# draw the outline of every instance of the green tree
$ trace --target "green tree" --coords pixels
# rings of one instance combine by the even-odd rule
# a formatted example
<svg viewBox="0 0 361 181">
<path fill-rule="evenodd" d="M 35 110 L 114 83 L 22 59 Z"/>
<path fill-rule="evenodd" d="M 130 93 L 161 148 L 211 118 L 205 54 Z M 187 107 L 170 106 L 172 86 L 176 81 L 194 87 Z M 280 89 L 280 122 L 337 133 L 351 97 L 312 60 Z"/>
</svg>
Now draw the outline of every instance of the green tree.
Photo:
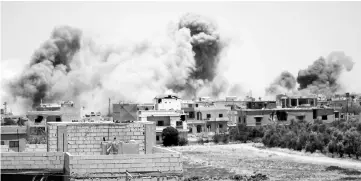
<svg viewBox="0 0 361 181">
<path fill-rule="evenodd" d="M 163 145 L 166 146 L 174 146 L 178 145 L 179 141 L 179 134 L 177 130 L 178 129 L 176 129 L 172 127 L 168 127 L 164 129 L 163 129 L 162 133 Z"/>
<path fill-rule="evenodd" d="M 337 145 L 335 140 L 331 140 L 327 146 L 327 149 L 332 155 L 333 158 L 333 153 L 337 152 Z"/>
<path fill-rule="evenodd" d="M 342 142 L 341 141 L 337 143 L 336 146 L 336 152 L 341 156 L 339 157 L 343 157 L 344 153 L 344 146 Z"/>
</svg>

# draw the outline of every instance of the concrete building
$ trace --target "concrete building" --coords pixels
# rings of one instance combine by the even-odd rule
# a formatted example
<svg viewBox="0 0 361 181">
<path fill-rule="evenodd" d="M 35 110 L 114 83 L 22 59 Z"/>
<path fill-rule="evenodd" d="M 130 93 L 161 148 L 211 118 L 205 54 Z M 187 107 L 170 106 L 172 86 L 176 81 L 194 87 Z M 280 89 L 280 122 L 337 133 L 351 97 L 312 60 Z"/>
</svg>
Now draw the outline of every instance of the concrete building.
<svg viewBox="0 0 361 181">
<path fill-rule="evenodd" d="M 204 132 L 217 133 L 226 133 L 228 130 L 228 124 L 230 120 L 229 116 L 231 111 L 231 107 L 227 107 L 221 104 L 217 105 L 216 103 L 210 102 L 206 102 L 200 101 L 202 102 L 195 102 L 190 109 L 190 105 L 192 104 L 188 104 L 188 108 L 182 108 L 185 110 L 189 113 L 194 111 L 194 115 L 192 112 L 192 116 L 188 116 L 187 123 L 187 124 L 189 128 L 189 132 L 193 134 Z"/>
<path fill-rule="evenodd" d="M 155 125 L 150 122 L 126 123 L 89 123 L 55 122 L 47 122 L 48 138 L 46 151 L 38 152 L 1 152 L 1 171 L 3 180 L 28 180 L 43 179 L 70 181 L 84 181 L 97 180 L 101 181 L 112 180 L 138 180 L 142 181 L 149 180 L 170 180 L 179 181 L 183 179 L 183 171 L 181 154 L 177 152 L 155 146 Z M 24 171 L 33 173 L 26 178 L 21 176 Z"/>
<path fill-rule="evenodd" d="M 16 152 L 20 152 L 25 150 L 26 144 L 27 130 L 26 126 L 1 126 L 1 145 L 5 145 L 11 150 Z"/>
<path fill-rule="evenodd" d="M 154 110 L 146 109 L 142 110 L 138 110 L 138 121 L 147 121 L 154 122 L 156 126 L 156 140 L 157 144 L 161 144 L 163 142 L 162 137 L 162 131 L 167 127 L 173 127 L 177 129 L 180 137 L 187 139 L 188 129 L 187 130 L 186 114 L 181 110 L 181 106 L 182 100 L 178 97 L 174 95 L 164 95 L 158 96 L 154 99 Z M 149 107 L 144 107 L 147 108 Z"/>
<path fill-rule="evenodd" d="M 138 121 L 139 119 L 139 111 L 155 110 L 155 104 L 145 104 L 127 103 L 120 103 L 116 104 L 113 104 L 113 119 L 115 122 L 134 121 Z"/>
<path fill-rule="evenodd" d="M 154 122 L 156 126 L 156 140 L 157 144 L 161 144 L 163 142 L 162 137 L 162 130 L 168 127 L 173 127 L 177 129 L 179 133 L 179 136 L 187 139 L 187 135 L 188 131 L 187 127 L 187 123 L 185 120 L 181 120 L 181 116 L 185 117 L 185 115 L 182 111 L 164 110 L 149 110 L 145 111 L 139 111 L 139 120 L 142 121 Z"/>
<path fill-rule="evenodd" d="M 40 125 L 45 126 L 47 122 L 71 122 L 74 120 L 80 120 L 81 118 L 81 113 L 80 108 L 75 107 L 73 102 L 69 101 L 65 102 L 61 102 L 60 104 L 42 104 L 33 111 L 28 111 L 26 115 L 29 120 L 31 125 Z"/>
<path fill-rule="evenodd" d="M 174 95 L 161 95 L 163 96 L 158 96 L 155 98 L 154 99 L 155 106 L 155 110 L 181 110 L 181 104 L 182 100 L 178 97 Z"/>
<path fill-rule="evenodd" d="M 276 101 L 246 101 L 245 103 L 246 109 L 273 109 L 277 107 L 276 105 Z"/>
<path fill-rule="evenodd" d="M 317 102 L 318 100 L 316 96 L 289 96 L 281 94 L 276 96 L 276 103 L 279 108 L 283 108 L 302 107 L 315 107 L 317 106 Z"/>
<path fill-rule="evenodd" d="M 330 108 L 278 108 L 274 109 L 247 109 L 239 110 L 238 114 L 239 118 L 238 123 L 241 124 L 245 124 L 248 126 L 261 126 L 270 124 L 274 123 L 285 124 L 290 124 L 291 120 L 297 121 L 300 120 L 305 120 L 311 122 L 317 119 L 321 120 L 325 123 L 330 123 L 336 120 L 334 110 Z"/>
<path fill-rule="evenodd" d="M 113 104 L 113 120 L 116 121 L 122 122 L 123 121 L 134 121 L 138 120 L 138 113 L 137 104 Z"/>
</svg>

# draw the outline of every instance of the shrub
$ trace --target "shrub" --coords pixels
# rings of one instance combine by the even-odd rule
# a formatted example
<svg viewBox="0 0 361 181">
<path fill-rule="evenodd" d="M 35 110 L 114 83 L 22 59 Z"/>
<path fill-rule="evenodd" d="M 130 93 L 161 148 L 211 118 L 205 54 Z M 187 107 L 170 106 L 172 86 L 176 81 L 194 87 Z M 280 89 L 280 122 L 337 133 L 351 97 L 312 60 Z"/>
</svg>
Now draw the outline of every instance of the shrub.
<svg viewBox="0 0 361 181">
<path fill-rule="evenodd" d="M 188 140 L 186 138 L 182 137 L 180 137 L 179 140 L 178 145 L 181 146 L 188 145 Z"/>
<path fill-rule="evenodd" d="M 229 136 L 227 135 L 223 135 L 222 142 L 226 144 L 229 143 Z"/>
<path fill-rule="evenodd" d="M 213 142 L 217 144 L 222 141 L 222 135 L 216 134 L 213 136 Z"/>
<path fill-rule="evenodd" d="M 257 143 L 262 143 L 262 138 L 254 138 L 252 141 L 252 142 Z"/>
<path fill-rule="evenodd" d="M 166 146 L 171 146 L 178 145 L 179 141 L 179 134 L 177 130 L 178 129 L 176 129 L 172 127 L 168 127 L 164 129 L 163 129 L 162 133 L 163 145 Z"/>
<path fill-rule="evenodd" d="M 27 144 L 45 144 L 47 143 L 46 138 L 47 137 L 37 136 L 29 136 L 27 139 Z"/>
<path fill-rule="evenodd" d="M 204 143 L 203 138 L 198 138 L 197 143 L 203 145 Z"/>
<path fill-rule="evenodd" d="M 237 128 L 231 128 L 229 131 L 230 139 L 233 141 L 239 140 L 237 139 L 238 137 L 238 132 Z"/>
<path fill-rule="evenodd" d="M 334 154 L 337 150 L 335 149 L 337 149 L 335 140 L 331 140 L 328 144 L 327 146 L 327 150 L 332 154 L 333 157 L 333 152 Z"/>
<path fill-rule="evenodd" d="M 344 151 L 344 146 L 342 142 L 338 142 L 336 145 L 336 152 L 341 156 L 339 157 L 343 157 Z"/>
</svg>

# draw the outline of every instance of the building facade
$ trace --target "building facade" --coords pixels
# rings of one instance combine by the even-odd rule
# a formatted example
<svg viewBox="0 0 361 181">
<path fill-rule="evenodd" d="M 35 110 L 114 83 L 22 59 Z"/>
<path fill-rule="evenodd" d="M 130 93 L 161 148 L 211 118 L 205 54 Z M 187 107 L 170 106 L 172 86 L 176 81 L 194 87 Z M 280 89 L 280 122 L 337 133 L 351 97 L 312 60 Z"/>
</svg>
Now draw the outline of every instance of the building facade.
<svg viewBox="0 0 361 181">
<path fill-rule="evenodd" d="M 232 111 L 230 106 L 229 108 L 223 104 L 219 104 L 212 102 L 205 101 L 201 100 L 193 103 L 188 102 L 187 104 L 183 104 L 183 110 L 188 113 L 187 120 L 187 124 L 189 128 L 189 133 L 195 134 L 204 132 L 209 133 L 224 133 L 228 132 L 228 125 L 230 121 L 230 117 Z"/>
<path fill-rule="evenodd" d="M 247 109 L 239 110 L 238 113 L 239 116 L 238 121 L 239 124 L 244 124 L 248 126 L 262 126 L 275 123 L 284 124 L 286 125 L 291 123 L 292 120 L 297 121 L 307 121 L 312 123 L 315 120 L 321 120 L 325 123 L 330 123 L 338 119 L 334 116 L 336 115 L 334 110 L 330 108 L 279 108 L 275 109 Z"/>
<path fill-rule="evenodd" d="M 154 105 L 154 109 L 150 110 L 151 109 L 138 110 L 138 121 L 145 121 L 154 122 L 156 126 L 156 143 L 160 145 L 163 141 L 162 136 L 162 132 L 165 128 L 169 127 L 173 127 L 177 129 L 180 137 L 187 139 L 188 133 L 186 118 L 186 114 L 181 109 L 181 104 L 182 100 L 178 97 L 173 95 L 167 95 L 163 96 L 158 96 L 153 100 L 155 101 Z"/>
<path fill-rule="evenodd" d="M 26 126 L 1 126 L 1 145 L 7 145 L 7 147 L 11 150 L 15 152 L 21 152 L 25 150 L 26 146 L 27 129 Z"/>
</svg>

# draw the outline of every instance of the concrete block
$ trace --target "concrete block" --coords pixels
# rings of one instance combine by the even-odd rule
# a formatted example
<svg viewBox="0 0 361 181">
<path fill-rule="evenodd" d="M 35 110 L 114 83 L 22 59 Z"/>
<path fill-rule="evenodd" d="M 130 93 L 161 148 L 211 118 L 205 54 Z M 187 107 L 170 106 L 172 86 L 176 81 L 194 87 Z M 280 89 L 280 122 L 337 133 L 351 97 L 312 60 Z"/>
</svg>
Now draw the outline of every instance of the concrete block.
<svg viewBox="0 0 361 181">
<path fill-rule="evenodd" d="M 161 162 L 169 162 L 169 158 L 161 158 Z"/>
<path fill-rule="evenodd" d="M 169 158 L 170 162 L 179 162 L 179 159 L 177 158 L 170 158 L 170 160 Z"/>
</svg>

